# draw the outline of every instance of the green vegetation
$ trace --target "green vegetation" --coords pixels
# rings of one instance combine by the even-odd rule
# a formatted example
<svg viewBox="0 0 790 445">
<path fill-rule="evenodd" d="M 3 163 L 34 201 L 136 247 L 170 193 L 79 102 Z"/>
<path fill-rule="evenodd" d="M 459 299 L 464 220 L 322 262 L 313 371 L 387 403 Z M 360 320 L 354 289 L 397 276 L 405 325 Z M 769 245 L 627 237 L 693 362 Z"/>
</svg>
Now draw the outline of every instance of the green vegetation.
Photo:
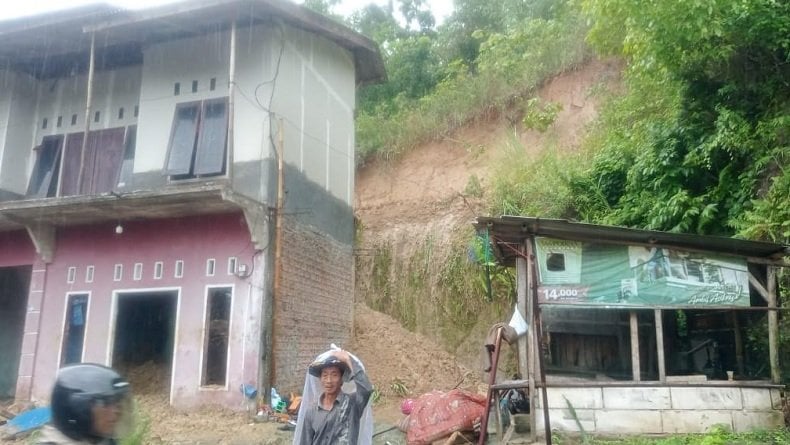
<svg viewBox="0 0 790 445">
<path fill-rule="evenodd" d="M 346 23 L 380 43 L 389 78 L 384 84 L 365 87 L 359 94 L 357 126 L 358 160 L 391 159 L 421 142 L 450 134 L 453 130 L 476 119 L 506 117 L 515 128 L 547 132 L 540 153 L 523 146 L 515 136 L 501 146 L 485 148 L 498 152 L 493 178 L 470 176 L 463 194 L 487 200 L 490 213 L 566 218 L 588 222 L 676 232 L 728 236 L 790 244 L 790 3 L 773 0 L 501 0 L 455 0 L 456 11 L 437 28 L 424 0 L 397 0 L 387 8 L 369 6 L 349 18 Z M 454 233 L 450 245 L 417 245 L 393 253 L 391 245 L 380 245 L 373 261 L 371 306 L 397 317 L 410 330 L 439 325 L 440 335 L 448 349 L 456 345 L 481 313 L 512 299 L 512 277 L 469 255 L 472 232 Z M 622 88 L 591 91 L 602 105 L 581 146 L 570 149 L 554 142 L 553 125 L 561 107 L 535 99 L 535 91 L 550 77 L 579 65 L 594 52 L 625 61 Z M 790 369 L 790 317 L 780 317 L 780 355 L 784 369 Z M 764 326 L 750 326 L 748 349 L 757 356 L 767 353 Z M 780 273 L 781 294 L 790 296 L 790 273 Z M 335 0 L 310 0 L 311 6 L 326 13 Z M 497 289 L 487 303 L 489 281 Z"/>
<path fill-rule="evenodd" d="M 492 214 L 519 215 L 539 215 L 543 217 L 573 217 L 572 210 L 577 198 L 572 182 L 586 164 L 586 158 L 581 153 L 563 152 L 553 147 L 549 147 L 537 155 L 530 155 L 525 147 L 514 139 L 500 149 L 500 157 L 496 162 L 498 169 L 494 177 L 490 195 L 489 205 Z"/>
<path fill-rule="evenodd" d="M 495 265 L 490 266 L 493 301 L 487 301 L 487 285 L 484 272 L 475 259 L 479 257 L 480 243 L 467 241 L 473 237 L 471 227 L 452 232 L 451 242 L 439 242 L 430 234 L 417 234 L 410 245 L 396 247 L 388 242 L 382 242 L 372 247 L 369 255 L 357 255 L 357 276 L 371 278 L 357 284 L 370 286 L 363 291 L 366 303 L 375 310 L 386 313 L 395 318 L 408 330 L 434 334 L 449 351 L 460 345 L 475 325 L 481 313 L 486 312 L 500 319 L 511 310 L 515 295 L 512 271 Z"/>
<path fill-rule="evenodd" d="M 132 416 L 132 424 L 133 430 L 128 432 L 120 442 L 120 445 L 141 445 L 146 443 L 150 428 L 150 419 L 140 411 L 138 404 L 134 401 L 133 405 Z"/>
<path fill-rule="evenodd" d="M 390 79 L 383 84 L 366 87 L 360 93 L 357 142 L 361 163 L 373 156 L 390 158 L 420 142 L 442 135 L 478 117 L 518 111 L 525 127 L 546 131 L 560 110 L 556 104 L 542 104 L 531 95 L 546 78 L 579 64 L 589 53 L 584 38 L 600 53 L 626 59 L 625 93 L 611 97 L 587 138 L 582 154 L 552 153 L 534 161 L 542 166 L 508 166 L 494 181 L 491 210 L 545 216 L 566 216 L 590 222 L 672 231 L 745 237 L 783 242 L 790 241 L 790 83 L 790 4 L 773 0 L 672 0 L 657 2 L 650 0 L 487 1 L 457 0 L 455 13 L 437 28 L 424 0 L 400 0 L 386 8 L 370 5 L 351 16 L 346 23 L 380 43 Z M 560 189 L 560 200 L 536 204 L 527 197 Z M 308 5 L 326 14 L 334 0 L 311 0 Z M 525 185 L 526 174 L 544 183 Z M 519 191 L 503 193 L 508 183 Z"/>
<path fill-rule="evenodd" d="M 526 107 L 522 122 L 525 128 L 536 130 L 542 133 L 546 131 L 554 122 L 557 116 L 562 109 L 562 105 L 554 102 L 543 103 L 537 98 L 533 98 L 526 101 Z"/>
<path fill-rule="evenodd" d="M 747 433 L 733 433 L 721 426 L 716 426 L 706 434 L 698 434 L 676 435 L 661 438 L 633 437 L 612 439 L 598 438 L 589 438 L 581 439 L 573 437 L 558 435 L 553 435 L 553 443 L 560 445 L 569 445 L 583 443 L 593 445 L 780 445 L 790 443 L 790 430 L 784 429 L 751 432 Z"/>
<path fill-rule="evenodd" d="M 387 70 L 388 81 L 382 84 L 369 86 L 359 92 L 357 127 L 358 160 L 362 163 L 375 156 L 390 159 L 421 142 L 447 134 L 458 127 L 479 117 L 505 112 L 531 96 L 533 90 L 550 76 L 579 64 L 589 53 L 584 40 L 586 25 L 580 10 L 566 1 L 548 0 L 505 0 L 494 2 L 479 0 L 456 0 L 454 14 L 437 28 L 424 0 L 399 0 L 386 8 L 370 4 L 347 19 L 346 23 L 379 43 Z M 311 0 L 305 4 L 320 12 L 328 13 L 334 0 Z"/>
<path fill-rule="evenodd" d="M 401 397 L 405 397 L 409 394 L 410 390 L 402 380 L 396 377 L 390 384 L 390 389 L 395 396 Z"/>
<path fill-rule="evenodd" d="M 600 198 L 578 203 L 577 213 L 597 222 L 690 233 L 749 236 L 783 242 L 790 240 L 789 166 L 790 158 L 790 87 L 787 82 L 790 64 L 790 4 L 768 0 L 702 0 L 693 2 L 673 1 L 669 2 L 588 0 L 581 3 L 593 23 L 589 38 L 598 50 L 628 58 L 627 93 L 611 102 L 588 144 L 595 155 L 593 166 L 577 179 L 576 193 L 583 196 L 585 187 L 595 184 L 600 188 Z"/>
</svg>

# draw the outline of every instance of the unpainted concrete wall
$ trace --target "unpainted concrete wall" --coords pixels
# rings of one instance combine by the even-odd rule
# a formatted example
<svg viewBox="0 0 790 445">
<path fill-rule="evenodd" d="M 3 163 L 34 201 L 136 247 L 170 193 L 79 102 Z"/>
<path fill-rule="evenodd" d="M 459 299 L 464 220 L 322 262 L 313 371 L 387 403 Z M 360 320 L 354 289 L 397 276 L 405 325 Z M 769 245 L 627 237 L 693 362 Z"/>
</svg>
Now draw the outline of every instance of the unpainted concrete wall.
<svg viewBox="0 0 790 445">
<path fill-rule="evenodd" d="M 30 171 L 35 161 L 34 151 L 32 149 L 35 145 L 32 140 L 36 125 L 35 120 L 37 82 L 33 78 L 25 74 L 5 72 L 2 77 L 2 91 L 0 101 L 6 101 L 7 109 L 0 112 L 0 124 L 3 128 L 0 143 L 0 189 L 18 196 L 25 193 Z"/>
<path fill-rule="evenodd" d="M 585 433 L 608 435 L 648 434 L 702 433 L 717 425 L 722 425 L 731 430 L 737 432 L 778 427 L 783 425 L 780 391 L 776 388 L 748 387 L 697 386 L 693 387 L 605 387 L 571 388 L 554 387 L 548 388 L 548 403 L 551 428 L 562 431 L 579 432 L 579 428 L 567 404 L 573 407 Z M 539 396 L 537 411 L 537 435 L 544 435 L 542 400 Z"/>
<path fill-rule="evenodd" d="M 329 194 L 350 206 L 352 202 L 354 186 L 354 133 L 355 75 L 353 58 L 350 52 L 315 34 L 286 27 L 283 35 L 270 40 L 275 46 L 269 66 L 279 66 L 280 73 L 275 83 L 265 85 L 261 88 L 263 97 L 270 97 L 272 86 L 274 90 L 272 107 L 283 120 L 285 161 Z M 281 58 L 279 54 L 280 41 L 284 45 Z"/>
</svg>

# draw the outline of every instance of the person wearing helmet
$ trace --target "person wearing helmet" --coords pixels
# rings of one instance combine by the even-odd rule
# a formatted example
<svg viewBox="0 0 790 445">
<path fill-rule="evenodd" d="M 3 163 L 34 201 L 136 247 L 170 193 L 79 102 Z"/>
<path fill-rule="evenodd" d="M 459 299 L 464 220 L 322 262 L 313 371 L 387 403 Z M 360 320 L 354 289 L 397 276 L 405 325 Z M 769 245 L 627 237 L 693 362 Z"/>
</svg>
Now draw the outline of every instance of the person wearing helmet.
<svg viewBox="0 0 790 445">
<path fill-rule="evenodd" d="M 335 444 L 346 445 L 357 445 L 360 427 L 360 420 L 372 393 L 372 386 L 364 370 L 356 361 L 352 360 L 348 352 L 343 350 L 335 350 L 325 358 L 311 364 L 308 370 L 309 374 L 320 379 L 322 393 L 317 403 L 312 406 L 306 406 L 302 411 L 304 418 L 304 428 L 299 438 L 299 445 Z M 351 381 L 355 383 L 356 391 L 350 394 L 342 391 L 343 381 Z"/>
<path fill-rule="evenodd" d="M 101 365 L 84 363 L 67 366 L 59 370 L 51 397 L 52 423 L 45 427 L 37 443 L 41 445 L 110 445 L 115 444 L 121 424 L 125 421 L 129 411 L 128 407 L 129 383 L 115 370 Z"/>
</svg>

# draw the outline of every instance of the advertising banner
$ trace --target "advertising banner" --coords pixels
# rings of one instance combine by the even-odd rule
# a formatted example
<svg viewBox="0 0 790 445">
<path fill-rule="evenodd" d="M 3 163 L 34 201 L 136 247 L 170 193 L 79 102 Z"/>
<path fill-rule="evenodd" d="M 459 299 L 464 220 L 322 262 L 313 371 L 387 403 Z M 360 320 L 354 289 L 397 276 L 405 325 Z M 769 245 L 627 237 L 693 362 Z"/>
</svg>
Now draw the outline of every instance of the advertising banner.
<svg viewBox="0 0 790 445">
<path fill-rule="evenodd" d="M 540 303 L 600 305 L 615 306 L 668 306 L 691 307 L 718 306 L 746 306 L 750 304 L 746 259 L 711 254 L 638 246 L 598 244 L 547 238 L 536 238 L 536 247 L 538 271 L 538 297 Z"/>
</svg>

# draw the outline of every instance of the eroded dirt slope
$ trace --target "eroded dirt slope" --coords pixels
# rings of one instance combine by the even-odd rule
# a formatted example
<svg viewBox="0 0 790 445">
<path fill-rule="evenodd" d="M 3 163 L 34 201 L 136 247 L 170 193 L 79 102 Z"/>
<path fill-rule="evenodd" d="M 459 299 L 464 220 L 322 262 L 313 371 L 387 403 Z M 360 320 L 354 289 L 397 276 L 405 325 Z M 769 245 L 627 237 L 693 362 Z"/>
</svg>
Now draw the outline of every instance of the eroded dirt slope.
<svg viewBox="0 0 790 445">
<path fill-rule="evenodd" d="M 402 155 L 399 160 L 388 162 L 372 162 L 357 171 L 355 209 L 368 237 L 386 236 L 388 231 L 415 224 L 438 222 L 445 224 L 453 220 L 468 219 L 484 209 L 464 202 L 463 194 L 470 177 L 475 174 L 485 186 L 493 167 L 492 162 L 497 156 L 496 147 L 515 137 L 529 151 L 538 152 L 548 145 L 571 150 L 577 147 L 581 141 L 587 125 L 597 115 L 598 103 L 594 95 L 595 88 L 613 86 L 619 79 L 620 65 L 613 61 L 593 60 L 577 70 L 562 74 L 547 82 L 537 93 L 541 100 L 560 103 L 563 107 L 551 128 L 545 133 L 515 129 L 509 116 L 501 115 L 484 118 L 461 129 L 451 136 L 416 148 Z"/>
<path fill-rule="evenodd" d="M 492 116 L 484 116 L 449 136 L 410 150 L 395 161 L 369 163 L 357 172 L 355 211 L 361 225 L 361 235 L 357 248 L 356 301 L 361 302 L 378 301 L 381 291 L 375 284 L 375 255 L 384 246 L 388 250 L 392 263 L 413 261 L 416 249 L 425 249 L 426 239 L 430 239 L 432 274 L 439 273 L 443 257 L 459 228 L 469 228 L 474 218 L 490 211 L 487 203 L 469 193 L 469 184 L 475 180 L 486 190 L 499 163 L 504 162 L 502 147 L 517 142 L 528 154 L 536 154 L 544 150 L 574 150 L 578 148 L 589 124 L 597 115 L 601 95 L 595 92 L 620 88 L 621 65 L 616 61 L 591 60 L 576 70 L 564 73 L 548 81 L 538 90 L 537 95 L 541 100 L 559 103 L 563 107 L 553 125 L 544 133 L 524 129 L 518 116 L 510 116 L 507 112 Z M 478 368 L 479 350 L 488 328 L 493 321 L 501 321 L 502 315 L 481 313 L 461 344 L 443 344 L 435 317 L 442 309 L 418 310 L 417 325 L 413 330 L 430 338 L 454 355 L 455 359 L 471 370 Z M 396 273 L 408 268 L 392 266 L 389 280 L 405 280 Z M 427 295 L 419 301 L 431 301 L 431 295 Z"/>
</svg>

